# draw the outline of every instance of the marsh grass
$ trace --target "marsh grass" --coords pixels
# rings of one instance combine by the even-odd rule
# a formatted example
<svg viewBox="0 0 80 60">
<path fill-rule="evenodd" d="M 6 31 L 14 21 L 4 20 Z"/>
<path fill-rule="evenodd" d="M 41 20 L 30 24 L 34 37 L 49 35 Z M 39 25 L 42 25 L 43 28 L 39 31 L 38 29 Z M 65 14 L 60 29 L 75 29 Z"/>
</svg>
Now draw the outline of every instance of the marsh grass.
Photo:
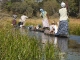
<svg viewBox="0 0 80 60">
<path fill-rule="evenodd" d="M 1 24 L 0 25 L 1 29 L 0 27 L 0 60 L 42 60 L 44 56 L 46 60 L 54 60 L 58 59 L 59 60 L 58 57 L 58 52 L 56 55 L 57 50 L 55 50 L 53 44 L 45 44 L 45 47 L 44 48 L 40 48 L 43 46 L 42 43 L 40 43 L 37 39 L 33 37 L 33 38 L 28 37 L 30 36 L 25 35 L 21 35 L 18 29 L 13 28 L 11 24 L 11 19 L 10 21 L 11 17 L 10 19 L 5 18 L 7 19 L 3 21 L 4 20 L 0 20 Z M 56 57 L 57 55 L 57 59 Z M 31 24 L 31 21 L 30 22 Z"/>
<path fill-rule="evenodd" d="M 80 35 L 80 19 L 70 19 L 69 24 L 69 33 L 75 35 Z"/>
<path fill-rule="evenodd" d="M 14 33 L 12 30 L 6 31 L 8 30 L 4 31 L 5 32 L 1 31 L 0 34 L 0 60 L 39 60 L 43 59 L 41 58 L 45 56 L 43 56 L 45 53 L 46 58 L 45 59 L 49 60 L 50 59 L 51 60 L 56 59 L 55 56 L 55 54 L 54 53 L 58 51 L 55 51 L 53 45 L 47 45 L 46 43 L 46 47 L 43 48 L 42 49 L 39 42 L 37 42 L 39 41 L 34 38 L 29 38 L 28 36 L 24 36 L 19 33 L 18 31 L 14 31 Z M 43 49 L 45 48 L 45 51 L 43 55 Z"/>
</svg>

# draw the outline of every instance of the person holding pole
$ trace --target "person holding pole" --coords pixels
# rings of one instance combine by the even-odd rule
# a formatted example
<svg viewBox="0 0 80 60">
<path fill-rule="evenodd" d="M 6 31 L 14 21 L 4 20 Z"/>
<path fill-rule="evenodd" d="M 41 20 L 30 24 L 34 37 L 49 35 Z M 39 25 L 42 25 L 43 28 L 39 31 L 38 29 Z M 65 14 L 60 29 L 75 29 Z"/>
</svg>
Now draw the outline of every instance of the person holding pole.
<svg viewBox="0 0 80 60">
<path fill-rule="evenodd" d="M 59 25 L 58 32 L 55 34 L 60 36 L 64 36 L 68 37 L 69 36 L 68 33 L 68 18 L 66 5 L 63 1 L 61 4 L 61 7 L 63 8 L 59 9 L 60 18 L 59 21 Z"/>
<path fill-rule="evenodd" d="M 46 11 L 42 9 L 40 9 L 41 14 L 39 15 L 44 19 L 42 20 L 43 28 L 49 28 L 48 16 Z"/>
</svg>

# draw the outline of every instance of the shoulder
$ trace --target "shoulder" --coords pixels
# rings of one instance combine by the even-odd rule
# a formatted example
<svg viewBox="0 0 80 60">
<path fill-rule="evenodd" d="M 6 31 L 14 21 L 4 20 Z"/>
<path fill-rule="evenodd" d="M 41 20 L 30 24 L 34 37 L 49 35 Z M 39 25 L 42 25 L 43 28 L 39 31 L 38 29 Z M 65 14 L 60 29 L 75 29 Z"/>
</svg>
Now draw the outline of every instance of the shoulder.
<svg viewBox="0 0 80 60">
<path fill-rule="evenodd" d="M 43 11 L 46 13 L 47 13 L 47 11 Z"/>
<path fill-rule="evenodd" d="M 62 8 L 62 10 L 68 10 L 66 8 Z"/>
<path fill-rule="evenodd" d="M 63 11 L 67 10 L 66 11 L 68 10 L 66 8 L 62 8 L 58 10 L 60 11 L 58 12 Z"/>
</svg>

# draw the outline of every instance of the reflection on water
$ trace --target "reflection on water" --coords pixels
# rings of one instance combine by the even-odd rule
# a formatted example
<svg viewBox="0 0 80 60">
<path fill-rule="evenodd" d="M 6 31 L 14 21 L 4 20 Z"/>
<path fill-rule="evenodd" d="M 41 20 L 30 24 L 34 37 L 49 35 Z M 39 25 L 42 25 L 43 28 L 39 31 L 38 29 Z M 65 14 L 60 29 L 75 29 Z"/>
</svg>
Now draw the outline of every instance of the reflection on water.
<svg viewBox="0 0 80 60">
<path fill-rule="evenodd" d="M 57 42 L 58 40 L 58 46 L 60 50 L 60 53 L 59 53 L 61 60 L 66 60 L 67 53 L 68 47 L 68 38 L 58 38 Z"/>
<path fill-rule="evenodd" d="M 21 34 L 24 35 L 26 35 L 26 30 L 22 28 L 19 29 Z"/>
<path fill-rule="evenodd" d="M 75 38 L 77 39 L 75 35 L 74 38 L 72 38 L 73 36 L 69 37 L 71 38 L 64 38 L 56 37 L 45 35 L 45 34 L 41 32 L 29 31 L 28 30 L 27 35 L 26 32 L 26 31 L 22 29 L 20 29 L 20 32 L 23 34 L 30 36 L 30 37 L 34 37 L 38 40 L 41 41 L 41 42 L 43 46 L 42 48 L 45 48 L 44 47 L 46 43 L 50 43 L 54 45 L 53 46 L 58 48 L 60 50 L 59 54 L 60 58 L 60 60 L 80 60 L 80 41 L 78 40 L 73 39 Z M 45 54 L 44 57 L 45 59 Z M 77 43 L 77 41 L 78 41 L 78 42 Z M 45 49 L 43 49 L 43 50 L 44 50 Z"/>
</svg>

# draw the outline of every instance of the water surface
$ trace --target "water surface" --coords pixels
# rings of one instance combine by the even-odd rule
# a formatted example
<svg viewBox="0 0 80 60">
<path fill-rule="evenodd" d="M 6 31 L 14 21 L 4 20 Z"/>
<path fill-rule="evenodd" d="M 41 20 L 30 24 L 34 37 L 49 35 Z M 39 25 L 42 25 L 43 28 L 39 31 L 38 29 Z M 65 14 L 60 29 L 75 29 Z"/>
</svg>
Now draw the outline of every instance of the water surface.
<svg viewBox="0 0 80 60">
<path fill-rule="evenodd" d="M 34 37 L 38 40 L 41 41 L 42 44 L 46 44 L 47 42 L 50 43 L 51 43 L 60 50 L 59 54 L 60 58 L 60 60 L 80 60 L 80 36 L 72 35 L 71 34 L 69 38 L 62 38 L 53 36 L 45 35 L 45 34 L 41 32 L 29 31 L 29 29 L 26 33 L 26 30 L 21 28 L 20 29 L 21 34 L 26 35 L 28 35 L 30 37 Z"/>
</svg>

